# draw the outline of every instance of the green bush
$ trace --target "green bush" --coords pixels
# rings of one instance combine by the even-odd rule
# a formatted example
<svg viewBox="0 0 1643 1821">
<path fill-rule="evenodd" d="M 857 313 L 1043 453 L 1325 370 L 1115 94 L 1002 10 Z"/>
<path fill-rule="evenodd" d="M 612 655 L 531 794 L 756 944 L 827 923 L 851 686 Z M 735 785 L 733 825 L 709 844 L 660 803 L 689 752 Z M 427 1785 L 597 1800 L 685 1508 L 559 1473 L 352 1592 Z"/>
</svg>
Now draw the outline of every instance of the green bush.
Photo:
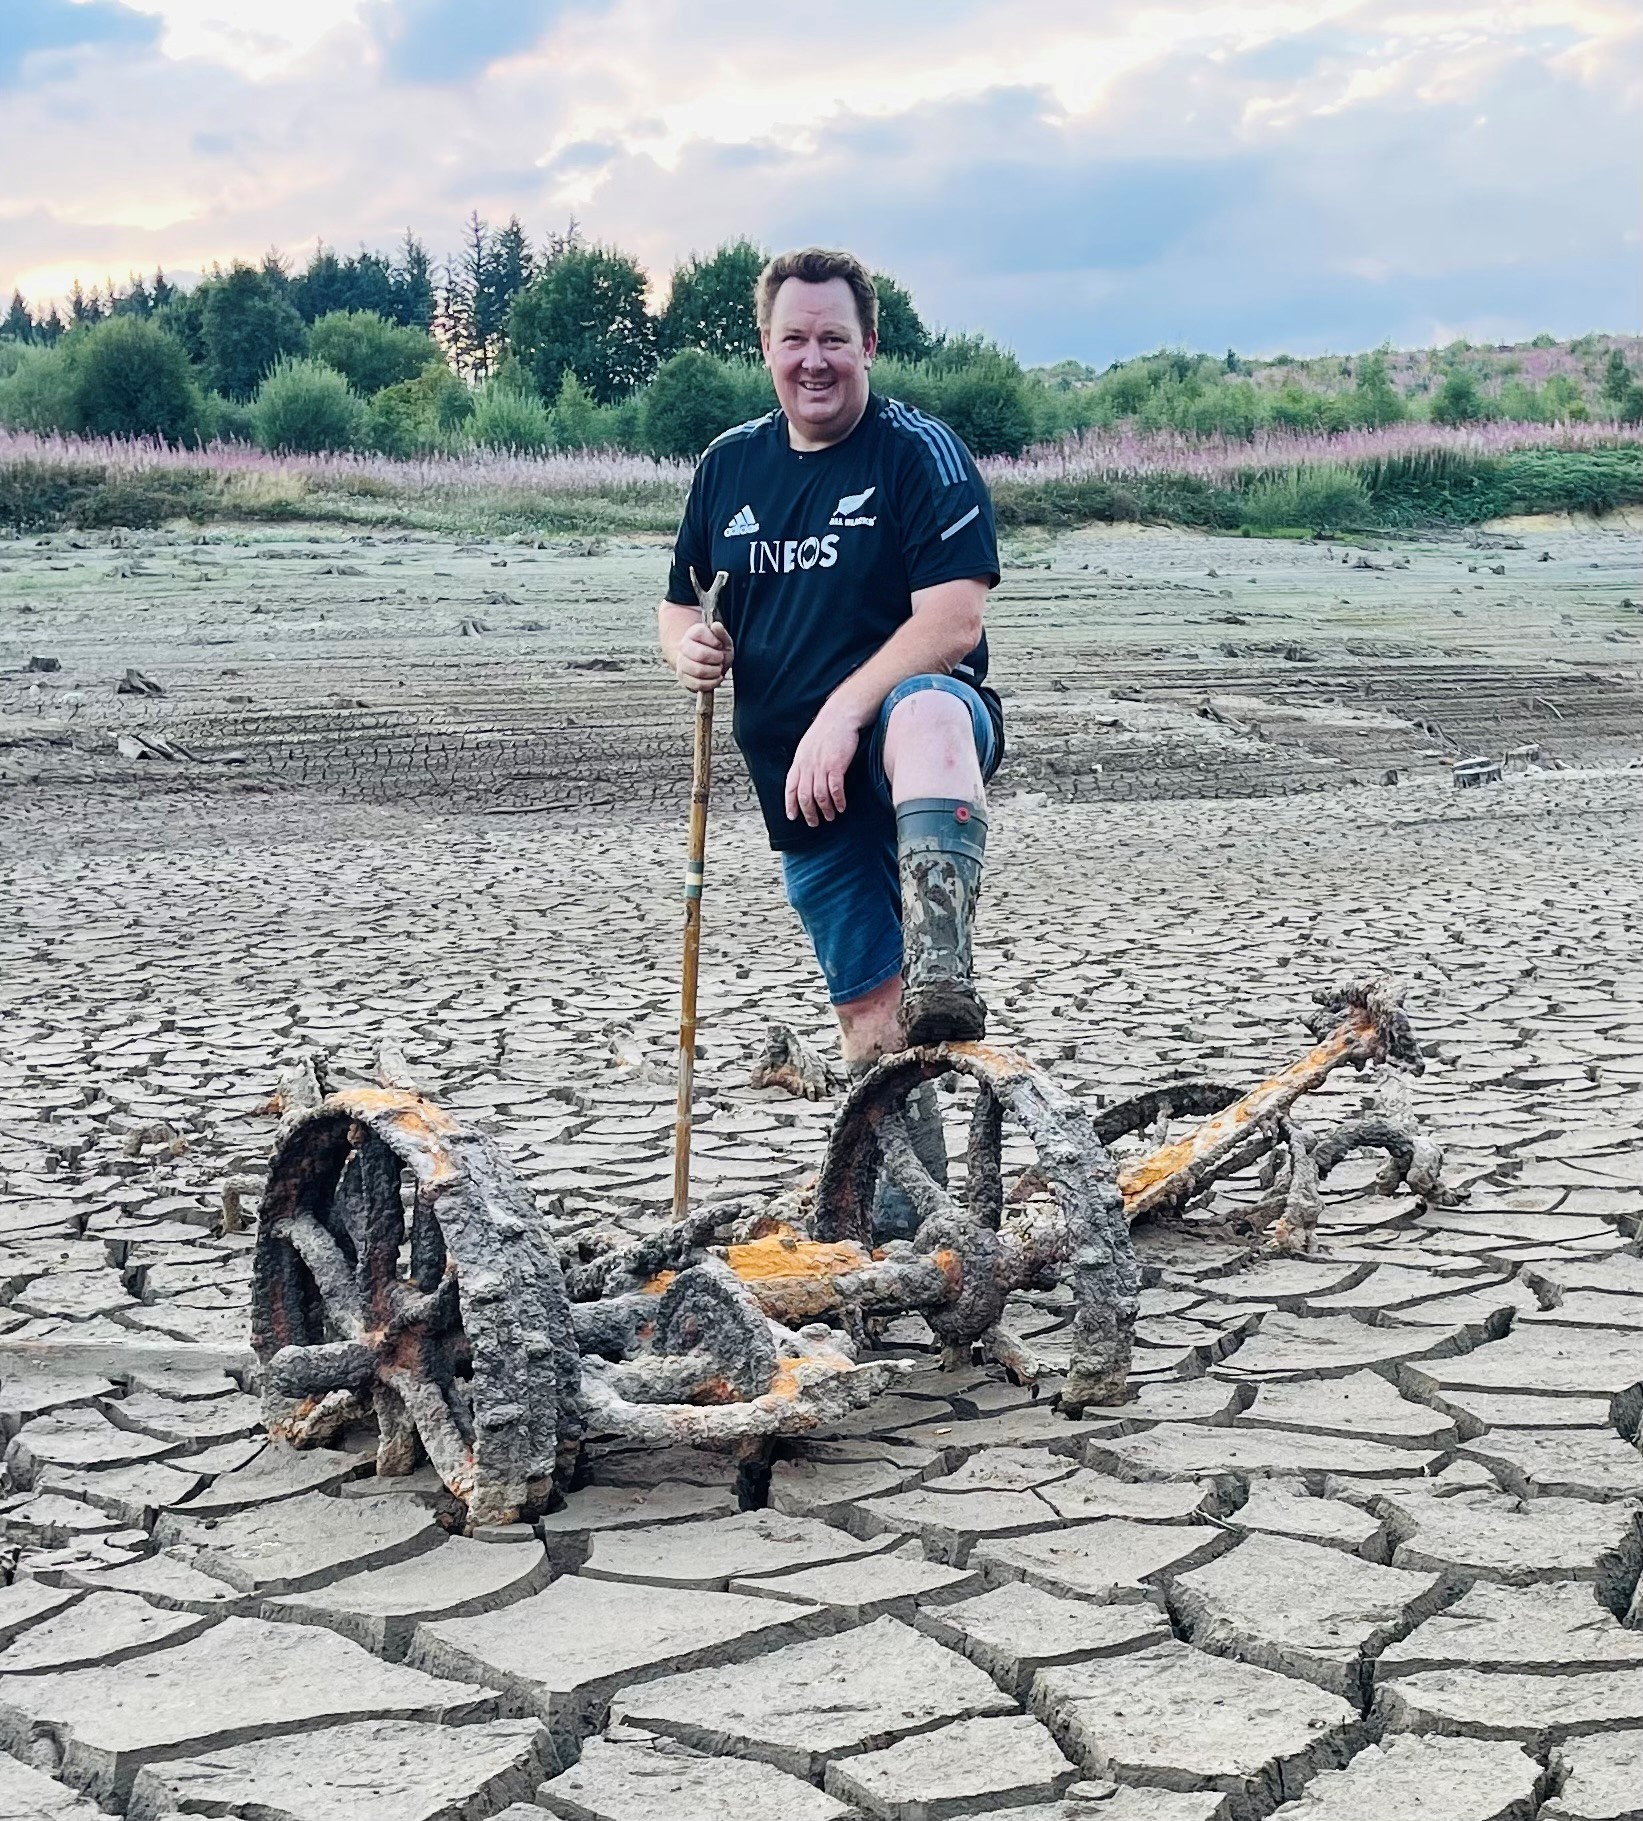
<svg viewBox="0 0 1643 1821">
<path fill-rule="evenodd" d="M 1293 431 L 1312 432 L 1331 427 L 1331 407 L 1339 411 L 1337 401 L 1324 394 L 1307 389 L 1294 380 L 1290 380 L 1267 401 L 1267 417 L 1274 427 Z"/>
<path fill-rule="evenodd" d="M 78 428 L 77 385 L 74 342 L 70 339 L 50 349 L 32 349 L 10 375 L 0 382 L 0 425 L 43 433 L 58 432 L 71 433 Z"/>
<path fill-rule="evenodd" d="M 1334 530 L 1368 526 L 1374 522 L 1374 508 L 1368 489 L 1356 472 L 1341 465 L 1328 463 L 1289 470 L 1281 476 L 1257 482 L 1245 491 L 1240 514 L 1241 522 L 1254 531 L 1271 531 L 1290 529 Z"/>
<path fill-rule="evenodd" d="M 1547 422 L 1588 421 L 1590 413 L 1586 397 L 1580 386 L 1570 375 L 1559 373 L 1549 377 L 1542 389 L 1543 406 Z"/>
<path fill-rule="evenodd" d="M 551 413 L 555 445 L 567 449 L 587 449 L 597 446 L 599 439 L 599 408 L 574 371 L 566 370 L 556 394 Z"/>
<path fill-rule="evenodd" d="M 888 358 L 874 364 L 875 385 L 882 393 L 944 420 L 975 455 L 1018 454 L 1034 439 L 1040 387 L 1030 382 L 1013 359 L 971 338 L 945 344 L 930 360 L 913 363 Z"/>
<path fill-rule="evenodd" d="M 1096 480 L 1028 482 L 1000 482 L 992 489 L 997 523 L 1004 529 L 1032 527 L 1063 528 L 1091 522 L 1159 521 L 1208 529 L 1233 529 L 1238 523 L 1240 500 L 1234 493 L 1193 476 L 1167 473 L 1129 475 L 1120 481 Z"/>
<path fill-rule="evenodd" d="M 530 452 L 548 449 L 553 445 L 553 419 L 538 397 L 521 393 L 510 386 L 492 386 L 485 388 L 475 395 L 473 412 L 468 427 L 474 442 L 482 447 Z"/>
<path fill-rule="evenodd" d="M 1502 515 L 1513 513 L 1566 512 L 1599 513 L 1643 505 L 1643 449 L 1635 446 L 1590 450 L 1524 450 L 1500 458 L 1497 465 Z"/>
<path fill-rule="evenodd" d="M 308 356 L 338 370 L 360 398 L 369 399 L 388 387 L 414 379 L 428 364 L 443 363 L 438 347 L 424 330 L 402 327 L 369 310 L 336 310 L 320 316 L 309 329 Z"/>
<path fill-rule="evenodd" d="M 686 348 L 665 361 L 644 391 L 641 402 L 641 434 L 647 451 L 663 458 L 693 459 L 724 431 L 739 422 L 737 388 L 724 363 L 697 348 Z"/>
<path fill-rule="evenodd" d="M 81 433 L 94 436 L 157 437 L 169 443 L 198 441 L 205 406 L 192 370 L 180 344 L 154 324 L 135 317 L 121 316 L 105 320 L 85 332 L 79 343 L 75 365 L 76 424 Z"/>
<path fill-rule="evenodd" d="M 642 422 L 642 404 L 639 396 L 635 394 L 610 405 L 598 407 L 595 429 L 594 447 L 619 449 L 632 453 L 644 453 Z"/>
<path fill-rule="evenodd" d="M 202 440 L 254 444 L 257 439 L 254 415 L 252 406 L 208 392 L 204 399 L 201 423 Z"/>
<path fill-rule="evenodd" d="M 0 381 L 10 377 L 17 369 L 41 351 L 30 343 L 12 338 L 0 338 Z"/>
<path fill-rule="evenodd" d="M 777 402 L 768 369 L 761 362 L 735 361 L 727 364 L 725 369 L 735 389 L 736 397 L 734 423 L 742 423 L 773 411 Z"/>
<path fill-rule="evenodd" d="M 1491 404 L 1483 395 L 1474 375 L 1464 370 L 1455 370 L 1448 374 L 1432 403 L 1431 416 L 1434 422 L 1454 426 L 1481 421 L 1494 414 Z"/>
<path fill-rule="evenodd" d="M 365 443 L 367 424 L 367 409 L 337 370 L 317 361 L 288 358 L 280 360 L 259 385 L 251 408 L 257 442 L 266 450 L 313 453 L 353 449 Z"/>
<path fill-rule="evenodd" d="M 884 395 L 931 414 L 940 416 L 943 393 L 943 377 L 927 362 L 908 362 L 891 357 L 877 359 L 872 370 L 874 388 Z"/>
<path fill-rule="evenodd" d="M 100 465 L 70 466 L 32 460 L 0 464 L 0 528 L 16 532 L 48 530 L 66 526 L 78 529 L 122 527 L 153 528 L 174 517 L 209 517 L 215 488 L 213 476 L 192 470 L 152 471 L 140 474 L 113 472 Z"/>
<path fill-rule="evenodd" d="M 383 389 L 369 402 L 367 433 L 370 445 L 380 453 L 402 458 L 451 446 L 458 431 L 474 413 L 474 398 L 468 387 L 442 363 L 426 367 L 418 376 Z"/>
<path fill-rule="evenodd" d="M 1502 456 L 1484 456 L 1455 451 L 1433 451 L 1366 465 L 1362 471 L 1378 522 L 1403 526 L 1440 523 L 1474 523 L 1514 514 L 1545 512 L 1604 512 L 1643 503 L 1643 451 L 1635 446 L 1588 450 L 1529 449 Z"/>
<path fill-rule="evenodd" d="M 976 456 L 1020 454 L 1032 438 L 1033 420 L 1023 375 L 1013 363 L 996 362 L 968 367 L 952 374 L 941 388 L 941 407 L 938 413 Z"/>
<path fill-rule="evenodd" d="M 1502 384 L 1498 401 L 1501 416 L 1511 422 L 1545 422 L 1546 414 L 1545 401 L 1539 389 L 1517 378 L 1509 378 Z"/>
</svg>

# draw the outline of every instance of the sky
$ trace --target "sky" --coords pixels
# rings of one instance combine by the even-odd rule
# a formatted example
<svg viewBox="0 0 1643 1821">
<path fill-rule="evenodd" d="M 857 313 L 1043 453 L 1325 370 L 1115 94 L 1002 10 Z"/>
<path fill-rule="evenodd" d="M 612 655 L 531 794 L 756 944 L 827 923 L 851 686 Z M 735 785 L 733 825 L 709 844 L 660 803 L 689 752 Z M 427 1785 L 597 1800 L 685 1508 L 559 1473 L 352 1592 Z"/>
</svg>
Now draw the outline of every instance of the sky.
<svg viewBox="0 0 1643 1821">
<path fill-rule="evenodd" d="M 390 247 L 410 227 L 437 258 L 456 246 L 469 210 L 545 235 L 575 217 L 588 239 L 628 250 L 651 272 L 658 302 L 676 261 L 745 234 L 767 246 L 843 244 L 907 284 L 928 322 L 997 337 L 1034 364 L 1072 357 L 1098 366 L 1162 345 L 1298 354 L 1639 329 L 1639 119 L 1643 114 L 1643 7 L 1635 0 L 1262 0 L 1214 5 L 1171 0 L 516 0 L 0 0 L 0 286 L 39 301 L 159 263 L 175 277 L 277 248 L 300 264 L 318 239 L 344 251 Z"/>
</svg>

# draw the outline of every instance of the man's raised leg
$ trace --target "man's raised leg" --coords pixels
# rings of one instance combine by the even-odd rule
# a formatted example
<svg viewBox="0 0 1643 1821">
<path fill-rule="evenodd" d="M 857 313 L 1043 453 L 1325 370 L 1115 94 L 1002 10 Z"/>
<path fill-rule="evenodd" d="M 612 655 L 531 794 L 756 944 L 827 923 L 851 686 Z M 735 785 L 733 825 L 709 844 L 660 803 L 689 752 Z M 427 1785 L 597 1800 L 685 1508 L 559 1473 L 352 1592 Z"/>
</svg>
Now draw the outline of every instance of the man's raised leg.
<svg viewBox="0 0 1643 1821">
<path fill-rule="evenodd" d="M 980 891 L 987 827 L 984 787 L 976 747 L 975 725 L 967 701 L 947 690 L 926 687 L 897 700 L 890 713 L 884 739 L 884 766 L 896 812 L 902 908 L 903 960 L 899 1021 L 907 1045 L 979 1038 L 985 1034 L 986 1009 L 971 978 L 974 908 Z"/>
</svg>

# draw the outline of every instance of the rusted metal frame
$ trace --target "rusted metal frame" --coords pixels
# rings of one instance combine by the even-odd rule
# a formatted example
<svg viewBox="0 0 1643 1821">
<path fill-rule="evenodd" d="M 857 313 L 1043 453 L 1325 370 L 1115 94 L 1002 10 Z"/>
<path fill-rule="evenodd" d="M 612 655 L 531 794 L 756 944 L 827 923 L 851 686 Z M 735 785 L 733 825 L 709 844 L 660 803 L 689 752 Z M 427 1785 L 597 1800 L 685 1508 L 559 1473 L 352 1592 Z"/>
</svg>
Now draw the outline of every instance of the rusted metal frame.
<svg viewBox="0 0 1643 1821">
<path fill-rule="evenodd" d="M 583 1396 L 589 1432 L 656 1446 L 722 1447 L 784 1435 L 812 1433 L 843 1418 L 887 1388 L 904 1367 L 897 1361 L 877 1361 L 858 1365 L 845 1354 L 817 1346 L 798 1357 L 784 1358 L 770 1390 L 754 1398 L 718 1405 L 637 1403 L 621 1396 L 608 1381 L 608 1368 L 594 1366 L 585 1373 Z"/>
<path fill-rule="evenodd" d="M 1366 1149 L 1381 1149 L 1388 1157 L 1376 1181 L 1379 1192 L 1390 1195 L 1403 1187 L 1432 1205 L 1452 1205 L 1466 1199 L 1466 1191 L 1445 1186 L 1440 1177 L 1444 1152 L 1435 1140 L 1417 1128 L 1413 1120 L 1383 1108 L 1335 1126 L 1319 1135 L 1313 1144 L 1313 1159 L 1320 1180 L 1326 1178 L 1349 1154 Z"/>
<path fill-rule="evenodd" d="M 367 1389 L 379 1415 L 379 1470 L 408 1471 L 419 1442 L 476 1523 L 504 1522 L 546 1499 L 557 1465 L 580 1444 L 579 1355 L 559 1267 L 532 1203 L 487 1143 L 417 1096 L 393 1091 L 357 1088 L 292 1121 L 275 1152 L 261 1232 L 254 1303 L 254 1341 L 265 1364 L 272 1430 L 306 1442 L 350 1419 Z M 401 1166 L 416 1179 L 409 1283 L 398 1275 L 405 1225 L 400 1198 Z M 350 1271 L 343 1242 L 357 1254 Z"/>
<path fill-rule="evenodd" d="M 896 1361 L 857 1365 L 844 1336 L 810 1337 L 781 1327 L 721 1260 L 690 1260 L 677 1234 L 647 1254 L 681 1259 L 659 1294 L 631 1293 L 615 1298 L 596 1335 L 621 1363 L 584 1358 L 558 1257 L 528 1196 L 490 1144 L 411 1094 L 363 1090 L 339 1095 L 291 1121 L 276 1147 L 258 1242 L 253 1335 L 264 1369 L 265 1416 L 271 1429 L 303 1445 L 327 1437 L 374 1404 L 380 1425 L 379 1472 L 408 1472 L 421 1445 L 446 1486 L 466 1504 L 470 1527 L 505 1523 L 548 1502 L 553 1482 L 568 1483 L 589 1419 L 607 1434 L 634 1439 L 662 1436 L 725 1445 L 811 1430 L 862 1405 L 901 1369 Z M 399 1190 L 403 1167 L 416 1181 L 409 1236 Z M 400 1276 L 405 1240 L 422 1285 Z"/>
<path fill-rule="evenodd" d="M 919 1255 L 948 1254 L 952 1293 L 922 1312 L 950 1353 L 962 1352 L 996 1327 L 1010 1291 L 1055 1262 L 1068 1266 L 1075 1300 L 1072 1359 L 1062 1400 L 1071 1408 L 1122 1397 L 1138 1303 L 1139 1276 L 1112 1164 L 1084 1109 L 1055 1083 L 1014 1054 L 984 1044 L 964 1043 L 915 1049 L 886 1058 L 856 1084 L 839 1113 L 816 1191 L 815 1231 L 820 1239 L 867 1241 L 865 1228 L 885 1150 L 900 1160 L 892 1117 L 919 1082 L 953 1071 L 979 1082 L 999 1103 L 996 1120 L 990 1110 L 979 1116 L 980 1144 L 990 1147 L 1006 1111 L 1021 1123 L 1038 1150 L 1038 1170 L 1056 1205 L 1057 1218 L 1042 1227 L 1030 1248 L 987 1223 L 995 1200 L 984 1170 L 982 1219 L 967 1217 L 925 1177 L 913 1204 L 929 1203 L 914 1246 Z M 908 1188 L 910 1179 L 898 1168 L 898 1184 Z"/>
<path fill-rule="evenodd" d="M 1359 1065 L 1382 1054 L 1376 1022 L 1367 1011 L 1352 1008 L 1342 1023 L 1311 1050 L 1232 1104 L 1216 1112 L 1185 1137 L 1163 1147 L 1119 1172 L 1118 1183 L 1131 1222 L 1157 1210 L 1179 1207 L 1212 1179 L 1247 1161 L 1252 1135 L 1257 1136 L 1258 1152 L 1270 1147 L 1272 1135 L 1295 1101 L 1319 1085 L 1342 1064 Z"/>
<path fill-rule="evenodd" d="M 1091 1115 L 1092 1125 L 1101 1142 L 1108 1145 L 1175 1118 L 1212 1116 L 1240 1100 L 1244 1090 L 1227 1084 L 1200 1080 L 1183 1080 L 1150 1090 L 1102 1108 Z"/>
</svg>

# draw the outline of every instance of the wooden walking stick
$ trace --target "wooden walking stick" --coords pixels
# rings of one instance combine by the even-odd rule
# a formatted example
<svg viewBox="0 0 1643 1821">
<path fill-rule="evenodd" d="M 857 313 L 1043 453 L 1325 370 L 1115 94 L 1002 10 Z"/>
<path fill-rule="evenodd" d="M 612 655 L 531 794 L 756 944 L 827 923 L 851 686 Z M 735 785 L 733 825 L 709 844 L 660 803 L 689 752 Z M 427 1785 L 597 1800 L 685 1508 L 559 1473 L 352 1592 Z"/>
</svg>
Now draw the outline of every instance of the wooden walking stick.
<svg viewBox="0 0 1643 1821">
<path fill-rule="evenodd" d="M 682 1220 L 688 1212 L 696 1031 L 701 902 L 704 873 L 706 825 L 711 776 L 711 746 L 715 693 L 705 690 L 697 694 L 694 725 L 693 774 L 688 853 L 684 886 L 685 906 L 679 1036 L 679 1066 L 674 1155 L 673 1210 L 674 1220 Z M 689 574 L 702 611 L 704 625 L 711 627 L 719 622 L 718 596 L 729 581 L 728 572 L 717 571 L 711 586 L 704 589 L 693 568 Z"/>
</svg>

